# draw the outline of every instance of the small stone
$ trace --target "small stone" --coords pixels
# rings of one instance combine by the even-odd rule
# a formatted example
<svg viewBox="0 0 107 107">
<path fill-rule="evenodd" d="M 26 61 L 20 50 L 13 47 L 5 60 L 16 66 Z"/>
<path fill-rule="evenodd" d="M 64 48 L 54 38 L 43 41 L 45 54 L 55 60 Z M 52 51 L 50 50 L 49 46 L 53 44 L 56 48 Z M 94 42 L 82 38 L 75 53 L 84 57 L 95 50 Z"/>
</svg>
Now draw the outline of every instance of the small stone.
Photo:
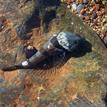
<svg viewBox="0 0 107 107">
<path fill-rule="evenodd" d="M 99 23 L 101 23 L 101 21 L 99 17 L 97 21 Z"/>
<path fill-rule="evenodd" d="M 72 6 L 72 10 L 75 11 L 77 9 L 77 5 L 78 4 L 74 3 L 70 6 Z"/>
<path fill-rule="evenodd" d="M 91 8 L 90 11 L 90 13 L 92 13 L 94 9 L 95 8 Z"/>
<path fill-rule="evenodd" d="M 96 19 L 97 18 L 97 14 L 96 11 L 93 11 L 92 15 L 92 19 Z"/>
<path fill-rule="evenodd" d="M 3 23 L 0 19 L 0 29 L 3 25 Z"/>
<path fill-rule="evenodd" d="M 93 25 L 93 23 L 90 23 L 91 28 Z"/>
<path fill-rule="evenodd" d="M 91 0 L 91 4 L 95 4 L 95 0 Z"/>
<path fill-rule="evenodd" d="M 83 0 L 84 5 L 85 4 L 88 4 L 89 1 L 87 0 Z"/>
<path fill-rule="evenodd" d="M 101 17 L 102 16 L 102 12 L 101 13 L 100 11 L 96 12 L 98 17 L 99 15 Z"/>
<path fill-rule="evenodd" d="M 100 9 L 100 4 L 95 4 L 94 9 L 94 10 L 99 11 Z"/>
<path fill-rule="evenodd" d="M 97 20 L 94 19 L 93 21 L 93 25 L 96 26 L 97 24 Z"/>
<path fill-rule="evenodd" d="M 85 20 L 88 21 L 89 20 L 89 16 L 85 16 Z"/>
<path fill-rule="evenodd" d="M 104 18 L 102 22 L 103 24 L 107 22 L 107 20 Z"/>
<path fill-rule="evenodd" d="M 72 7 L 69 5 L 67 5 L 67 8 L 70 9 Z"/>
<path fill-rule="evenodd" d="M 103 5 L 107 5 L 107 1 L 105 0 L 103 0 L 102 3 Z"/>
<path fill-rule="evenodd" d="M 77 0 L 78 5 L 79 4 L 82 4 L 83 2 L 83 0 Z"/>
<path fill-rule="evenodd" d="M 37 100 L 40 100 L 40 96 L 39 97 L 38 95 Z"/>
<path fill-rule="evenodd" d="M 107 24 L 106 24 L 102 27 L 102 31 L 105 32 L 107 31 Z"/>
<path fill-rule="evenodd" d="M 74 25 L 73 21 L 71 24 L 72 25 Z"/>
<path fill-rule="evenodd" d="M 0 19 L 0 31 L 1 31 L 3 27 L 3 23 Z"/>
<path fill-rule="evenodd" d="M 66 2 L 69 6 L 72 2 L 72 0 L 67 0 Z"/>
<path fill-rule="evenodd" d="M 77 0 L 72 0 L 72 2 L 75 2 Z"/>
<path fill-rule="evenodd" d="M 63 3 L 66 1 L 62 0 L 60 1 Z"/>
<path fill-rule="evenodd" d="M 77 12 L 80 13 L 83 8 L 84 10 L 84 5 L 83 4 L 79 4 L 77 7 Z"/>
<path fill-rule="evenodd" d="M 80 12 L 81 15 L 84 15 L 86 12 L 85 8 L 84 10 L 83 8 Z"/>
<path fill-rule="evenodd" d="M 93 0 L 95 4 L 96 3 L 98 3 L 102 0 Z"/>
</svg>

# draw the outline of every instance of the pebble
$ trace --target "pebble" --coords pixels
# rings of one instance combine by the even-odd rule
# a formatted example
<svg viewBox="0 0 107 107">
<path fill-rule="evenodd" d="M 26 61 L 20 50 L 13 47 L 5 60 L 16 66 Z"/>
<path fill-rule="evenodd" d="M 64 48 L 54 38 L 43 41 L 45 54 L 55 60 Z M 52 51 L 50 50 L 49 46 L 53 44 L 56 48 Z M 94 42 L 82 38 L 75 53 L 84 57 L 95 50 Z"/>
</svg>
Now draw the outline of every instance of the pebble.
<svg viewBox="0 0 107 107">
<path fill-rule="evenodd" d="M 100 12 L 97 11 L 96 13 L 98 14 L 96 15 L 102 17 L 103 13 L 102 15 L 102 12 L 98 11 Z"/>
<path fill-rule="evenodd" d="M 103 0 L 102 3 L 103 5 L 107 5 L 107 1 L 105 1 Z"/>
<path fill-rule="evenodd" d="M 66 0 L 61 0 L 62 3 L 66 2 L 64 1 Z"/>
<path fill-rule="evenodd" d="M 77 4 L 75 3 L 74 2 L 71 6 L 73 11 L 75 11 L 77 8 Z"/>
<path fill-rule="evenodd" d="M 85 16 L 85 20 L 88 21 L 90 19 L 89 16 Z"/>
<path fill-rule="evenodd" d="M 102 0 L 93 0 L 95 4 L 96 3 L 97 3 L 101 1 Z"/>
<path fill-rule="evenodd" d="M 3 28 L 3 23 L 0 19 L 0 32 Z"/>
<path fill-rule="evenodd" d="M 107 23 L 107 19 L 106 21 L 105 17 L 102 21 L 103 25 L 106 23 Z"/>
<path fill-rule="evenodd" d="M 84 10 L 83 8 L 80 12 L 81 15 L 84 15 L 86 12 L 85 8 Z"/>
<path fill-rule="evenodd" d="M 83 4 L 79 4 L 77 7 L 77 11 L 79 14 L 84 7 L 84 5 Z"/>
<path fill-rule="evenodd" d="M 83 0 L 84 5 L 85 4 L 88 4 L 89 1 L 87 0 Z"/>
<path fill-rule="evenodd" d="M 107 31 L 107 23 L 102 27 L 102 31 L 105 32 Z"/>
<path fill-rule="evenodd" d="M 72 0 L 66 0 L 68 1 L 65 3 L 70 4 L 72 3 Z"/>
<path fill-rule="evenodd" d="M 97 27 L 97 20 L 95 19 L 94 18 L 93 23 L 94 27 L 96 25 Z"/>
<path fill-rule="evenodd" d="M 79 4 L 82 4 L 83 2 L 83 0 L 77 0 L 78 5 Z"/>
<path fill-rule="evenodd" d="M 90 13 L 92 13 L 94 9 L 92 7 L 90 10 Z"/>
<path fill-rule="evenodd" d="M 92 15 L 92 19 L 96 19 L 97 18 L 97 14 L 96 11 L 93 11 Z"/>
<path fill-rule="evenodd" d="M 74 2 L 76 2 L 76 0 L 72 0 L 72 4 Z"/>
<path fill-rule="evenodd" d="M 100 9 L 100 4 L 95 4 L 94 8 L 93 6 L 94 10 L 99 11 Z"/>
</svg>

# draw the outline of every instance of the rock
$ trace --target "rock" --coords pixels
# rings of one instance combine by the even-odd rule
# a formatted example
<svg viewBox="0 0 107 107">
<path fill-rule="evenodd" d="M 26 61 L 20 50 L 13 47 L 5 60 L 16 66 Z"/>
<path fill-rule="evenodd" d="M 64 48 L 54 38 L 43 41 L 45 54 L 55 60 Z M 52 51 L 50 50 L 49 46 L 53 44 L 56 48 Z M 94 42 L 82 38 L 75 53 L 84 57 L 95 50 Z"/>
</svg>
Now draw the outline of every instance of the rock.
<svg viewBox="0 0 107 107">
<path fill-rule="evenodd" d="M 87 0 L 83 0 L 84 5 L 85 4 L 88 4 L 89 1 Z"/>
<path fill-rule="evenodd" d="M 74 16 L 71 13 L 67 12 L 65 16 L 64 15 L 63 20 L 60 20 L 59 25 L 56 25 L 54 20 L 51 24 L 52 30 L 57 31 L 61 30 L 65 30 L 66 32 L 66 30 L 78 32 L 80 33 L 80 26 L 82 31 L 81 35 L 82 35 L 88 39 L 88 41 L 90 41 L 94 49 L 89 53 L 85 56 L 79 59 L 81 59 L 80 63 L 78 62 L 80 60 L 77 58 L 78 61 L 76 63 L 75 57 L 74 59 L 71 58 L 72 65 L 70 62 L 71 69 L 72 68 L 76 70 L 75 65 L 77 67 L 77 74 L 74 73 L 73 76 L 74 74 L 79 76 L 79 73 L 82 75 L 84 75 L 82 74 L 86 75 L 86 77 L 84 76 L 84 79 L 85 77 L 87 81 L 92 79 L 92 75 L 96 75 L 94 73 L 94 71 L 96 71 L 91 69 L 92 72 L 88 71 L 79 70 L 81 68 L 84 66 L 85 68 L 85 65 L 81 65 L 82 63 L 81 61 L 82 61 L 86 64 L 87 62 L 89 65 L 88 61 L 86 62 L 83 61 L 87 60 L 83 58 L 85 57 L 86 57 L 90 59 L 91 60 L 91 64 L 93 63 L 92 59 L 95 58 L 94 61 L 99 61 L 96 58 L 100 56 L 96 53 L 96 55 L 95 55 L 94 51 L 95 53 L 94 48 L 96 50 L 100 50 L 104 51 L 105 49 L 105 52 L 103 53 L 106 53 L 106 49 L 104 45 L 99 38 L 95 32 L 93 32 L 90 28 L 89 30 L 89 26 L 84 26 L 80 20 L 80 19 Z M 78 105 L 82 105 L 79 107 L 95 107 L 93 106 L 97 107 L 98 105 L 92 100 L 88 101 L 90 100 L 89 96 L 87 101 L 86 102 L 86 97 L 85 100 L 82 101 L 80 100 L 76 102 L 74 99 L 75 105 L 72 100 L 70 103 L 71 105 L 69 106 L 74 107 L 74 106 L 77 107 Z M 57 95 L 58 97 L 58 92 L 60 95 L 60 88 L 61 90 L 64 85 L 68 91 L 69 90 L 70 90 L 69 88 L 65 86 L 65 84 L 62 86 L 60 86 L 61 88 L 55 87 L 57 88 L 53 89 L 53 93 L 52 95 L 52 91 L 50 92 L 51 96 L 54 96 L 55 99 Z M 94 85 L 93 85 L 92 84 L 92 89 L 91 88 L 88 90 L 94 90 L 94 89 L 96 86 L 95 84 Z M 74 22 L 75 28 L 73 29 L 74 26 L 69 23 L 70 22 L 74 21 L 72 22 Z M 104 103 L 100 103 L 103 107 L 104 107 Z M 97 93 L 96 92 L 96 88 L 94 92 L 93 94 Z M 88 102 L 92 101 L 92 103 L 87 103 L 89 104 L 85 103 Z M 89 66 L 87 70 L 91 67 L 92 69 L 92 66 Z M 102 52 L 100 54 L 102 57 L 104 54 L 101 54 Z M 88 91 L 88 95 L 90 96 L 89 91 L 87 90 Z M 60 99 L 59 97 L 59 100 L 61 100 L 62 96 L 62 94 Z M 101 78 L 98 76 L 97 74 L 97 78 Z M 95 42 L 95 40 L 97 44 L 98 43 L 96 46 Z M 101 63 L 103 60 L 100 59 Z M 79 64 L 82 66 L 77 65 L 77 63 Z M 69 94 L 69 92 L 67 91 L 68 92 L 67 97 Z M 82 90 L 82 87 L 79 89 Z M 97 57 L 92 56 L 94 55 Z M 80 73 L 81 71 L 83 74 Z M 46 98 L 48 99 L 51 97 Z M 54 24 L 55 26 L 55 27 L 53 26 Z M 97 54 L 99 56 L 96 56 Z M 90 76 L 87 76 L 88 74 Z M 60 77 L 61 76 L 57 77 L 60 78 Z M 95 79 L 94 83 L 96 81 Z M 68 105 L 64 106 L 66 107 Z M 93 79 L 95 78 L 94 76 Z M 86 88 L 85 85 L 84 87 Z M 106 54 L 105 55 L 106 58 Z M 90 56 L 86 56 L 88 55 Z M 101 66 L 100 64 L 99 66 Z M 71 84 L 73 84 L 72 82 Z M 79 84 L 81 84 L 80 82 Z M 77 99 L 79 99 L 78 97 Z M 81 97 L 80 99 L 82 99 Z M 56 102 L 55 104 L 57 104 Z M 62 8 L 61 9 L 62 11 Z M 60 29 L 57 29 L 58 28 Z M 90 83 L 91 85 L 91 82 Z M 76 85 L 77 87 L 77 84 Z M 75 88 L 75 85 L 74 86 Z M 95 85 L 95 86 L 94 88 L 94 86 Z M 84 88 L 83 89 L 84 91 Z M 57 100 L 58 102 L 58 99 Z"/>
<path fill-rule="evenodd" d="M 66 2 L 68 5 L 72 3 L 72 0 L 67 0 Z"/>
<path fill-rule="evenodd" d="M 93 7 L 95 11 L 99 11 L 100 9 L 100 4 L 95 4 L 95 6 Z"/>
<path fill-rule="evenodd" d="M 85 20 L 88 21 L 90 19 L 89 16 L 85 16 Z"/>
<path fill-rule="evenodd" d="M 61 0 L 62 3 L 66 2 L 64 1 L 66 0 Z"/>
<path fill-rule="evenodd" d="M 72 5 L 72 9 L 74 12 L 77 8 L 77 4 L 76 3 L 72 3 L 71 7 Z"/>
<path fill-rule="evenodd" d="M 84 5 L 83 4 L 79 4 L 77 7 L 77 11 L 79 14 L 84 7 Z"/>
<path fill-rule="evenodd" d="M 0 31 L 1 31 L 3 27 L 3 24 L 0 20 Z"/>
<path fill-rule="evenodd" d="M 95 4 L 96 3 L 98 3 L 102 0 L 93 0 Z"/>
<path fill-rule="evenodd" d="M 69 5 L 67 5 L 67 8 L 70 9 L 72 7 Z"/>
<path fill-rule="evenodd" d="M 103 25 L 107 22 L 106 18 L 105 17 L 102 21 Z"/>
<path fill-rule="evenodd" d="M 107 30 L 107 24 L 104 24 L 103 28 L 102 26 L 102 32 L 106 32 Z"/>
<path fill-rule="evenodd" d="M 79 4 L 82 4 L 83 2 L 83 0 L 77 0 L 78 5 Z"/>
<path fill-rule="evenodd" d="M 85 8 L 84 10 L 83 8 L 80 12 L 81 15 L 84 15 L 86 12 Z"/>
<path fill-rule="evenodd" d="M 103 0 L 102 3 L 103 5 L 107 5 L 107 1 L 105 0 Z"/>
<path fill-rule="evenodd" d="M 50 107 L 54 106 L 59 107 L 79 107 L 77 106 L 84 107 L 106 107 L 103 98 L 102 93 L 105 95 L 107 91 L 107 86 L 102 80 L 107 78 L 107 51 L 105 46 L 98 36 L 87 24 L 83 24 L 82 20 L 78 17 L 73 14 L 67 9 L 66 10 L 66 5 L 62 4 L 55 10 L 56 15 L 60 15 L 60 21 L 55 17 L 49 20 L 49 32 L 45 35 L 50 35 L 54 33 L 54 32 L 65 31 L 75 32 L 79 34 L 87 40 L 87 44 L 81 44 L 80 48 L 69 57 L 69 55 L 63 58 L 63 55 L 59 56 L 55 56 L 47 59 L 48 60 L 42 64 L 48 66 L 45 69 L 43 65 L 36 69 L 27 69 L 12 71 L 16 73 L 14 78 L 14 74 L 8 72 L 6 76 L 6 81 L 1 83 L 0 82 L 1 92 L 4 96 L 2 102 L 6 106 L 12 107 L 14 103 L 14 105 L 22 106 L 20 102 L 23 102 L 29 106 L 46 107 L 50 106 Z M 23 52 L 23 45 L 28 42 L 32 42 L 34 47 L 40 48 L 42 44 L 44 44 L 48 36 L 37 36 L 33 33 L 31 40 L 23 41 L 19 39 L 15 32 L 13 34 L 13 29 L 5 32 L 0 32 L 0 66 L 12 65 L 15 63 L 19 63 L 20 61 L 24 60 L 25 56 Z M 31 12 L 26 9 L 23 10 L 24 13 L 19 14 L 19 8 L 15 10 L 15 15 L 12 14 L 11 8 L 7 11 L 11 13 L 8 17 L 13 23 L 13 28 L 17 29 L 19 25 L 20 26 L 24 24 L 27 28 L 29 24 L 25 24 L 27 19 L 27 22 L 32 22 L 31 14 L 33 14 L 35 9 L 31 9 Z M 25 3 L 23 8 L 27 6 L 28 8 L 33 7 L 32 2 Z M 21 18 L 17 21 L 15 20 L 17 15 Z M 8 98 L 8 103 L 3 101 Z M 28 32 L 22 30 L 22 34 Z M 17 2 L 13 0 L 9 5 L 14 2 Z M 5 91 L 8 87 L 9 92 Z M 1 2 L 6 2 L 8 5 L 7 0 Z M 40 90 L 42 86 L 43 91 Z M 12 17 L 12 15 L 16 17 Z M 9 76 L 9 81 L 8 79 Z"/>
<path fill-rule="evenodd" d="M 72 3 L 76 2 L 76 0 L 72 0 Z"/>
<path fill-rule="evenodd" d="M 92 19 L 96 19 L 97 18 L 97 14 L 96 11 L 93 11 L 92 15 Z"/>
</svg>

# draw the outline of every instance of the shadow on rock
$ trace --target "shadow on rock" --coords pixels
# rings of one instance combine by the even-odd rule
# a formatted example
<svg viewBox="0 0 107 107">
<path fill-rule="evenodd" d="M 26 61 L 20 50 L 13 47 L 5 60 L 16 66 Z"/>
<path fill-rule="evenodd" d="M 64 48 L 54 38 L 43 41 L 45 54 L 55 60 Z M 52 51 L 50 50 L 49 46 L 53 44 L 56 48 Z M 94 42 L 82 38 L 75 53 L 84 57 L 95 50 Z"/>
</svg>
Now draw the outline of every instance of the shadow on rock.
<svg viewBox="0 0 107 107">
<path fill-rule="evenodd" d="M 43 26 L 45 32 L 47 32 L 48 29 L 47 29 L 49 24 L 52 19 L 56 18 L 56 10 L 59 5 L 60 7 L 60 0 L 38 0 L 36 1 L 35 2 L 34 8 L 33 10 L 30 14 L 29 16 L 26 16 L 26 20 L 23 21 L 22 24 L 19 25 L 16 29 L 17 33 L 20 38 L 20 39 L 25 40 L 27 40 L 31 38 L 31 36 L 27 35 L 27 34 L 31 32 L 33 28 L 37 28 L 38 27 Z M 30 1 L 28 0 L 24 1 L 26 2 Z M 42 26 L 41 24 L 42 22 Z"/>
<path fill-rule="evenodd" d="M 9 67 L 10 72 L 11 71 L 14 70 L 18 68 L 19 69 L 33 69 L 40 70 L 44 70 L 52 68 L 59 68 L 65 64 L 70 58 L 75 57 L 73 58 L 78 58 L 83 56 L 87 53 L 92 51 L 92 46 L 88 41 L 84 40 L 79 46 L 79 47 L 74 50 L 73 52 L 69 52 L 65 50 L 62 51 L 64 52 L 58 52 L 52 53 L 54 54 L 50 56 L 41 62 L 37 64 L 34 64 L 29 67 L 25 67 L 27 68 L 21 66 L 19 67 L 12 65 L 14 66 Z M 8 67 L 6 68 L 7 70 L 8 72 Z"/>
</svg>

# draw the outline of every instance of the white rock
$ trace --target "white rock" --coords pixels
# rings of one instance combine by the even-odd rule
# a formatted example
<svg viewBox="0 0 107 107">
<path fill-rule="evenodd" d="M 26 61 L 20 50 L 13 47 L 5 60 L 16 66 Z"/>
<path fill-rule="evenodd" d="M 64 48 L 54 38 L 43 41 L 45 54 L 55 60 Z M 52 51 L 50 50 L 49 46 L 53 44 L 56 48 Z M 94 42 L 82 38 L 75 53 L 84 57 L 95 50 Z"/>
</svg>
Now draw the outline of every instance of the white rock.
<svg viewBox="0 0 107 107">
<path fill-rule="evenodd" d="M 66 1 L 62 0 L 61 0 L 62 3 Z"/>
<path fill-rule="evenodd" d="M 76 3 L 73 3 L 72 6 L 72 10 L 76 10 L 77 8 L 77 7 Z"/>
<path fill-rule="evenodd" d="M 22 64 L 22 66 L 28 66 L 28 62 L 27 61 L 23 61 Z"/>
<path fill-rule="evenodd" d="M 66 7 L 70 9 L 72 7 L 70 5 L 66 5 L 68 6 Z"/>
</svg>

